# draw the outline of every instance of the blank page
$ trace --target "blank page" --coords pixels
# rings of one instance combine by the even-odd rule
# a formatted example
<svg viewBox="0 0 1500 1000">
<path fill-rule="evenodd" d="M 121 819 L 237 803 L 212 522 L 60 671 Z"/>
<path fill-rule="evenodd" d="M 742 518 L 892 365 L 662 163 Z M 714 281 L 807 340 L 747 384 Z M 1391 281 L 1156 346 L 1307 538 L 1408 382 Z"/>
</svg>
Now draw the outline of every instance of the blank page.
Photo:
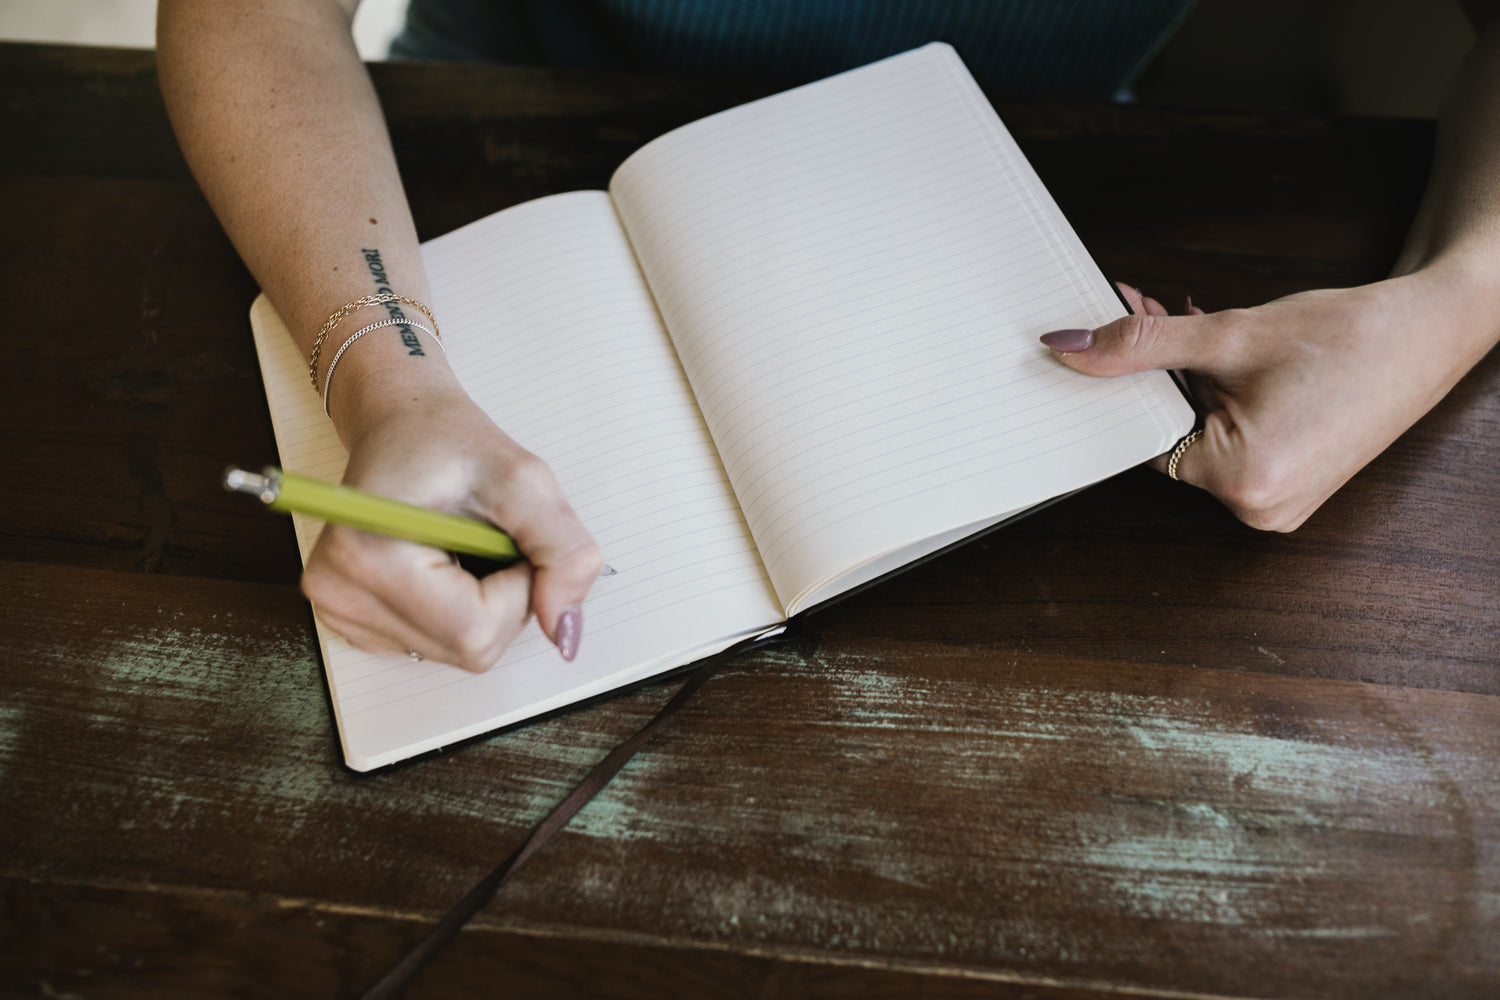
<svg viewBox="0 0 1500 1000">
<path fill-rule="evenodd" d="M 1070 372 L 1036 341 L 1048 329 L 1098 326 L 1125 311 L 950 46 L 936 44 L 695 122 L 658 139 L 628 159 L 612 180 L 611 191 L 778 593 L 790 613 L 864 579 L 858 569 L 904 561 L 1015 511 L 1119 472 L 1169 448 L 1192 425 L 1193 412 L 1164 372 L 1097 380 Z"/>
<path fill-rule="evenodd" d="M 598 580 L 584 606 L 584 628 L 578 659 L 566 663 L 533 622 L 492 671 L 475 675 L 447 665 L 362 653 L 318 623 L 346 759 L 358 771 L 376 767 L 590 697 L 706 654 L 783 618 L 707 433 L 606 194 L 582 192 L 526 203 L 432 241 L 422 248 L 450 361 L 467 390 L 513 438 L 547 461 L 618 574 Z M 283 466 L 331 481 L 340 480 L 347 456 L 306 377 L 305 362 L 263 296 L 251 313 Z M 305 561 L 322 525 L 296 516 L 297 537 Z"/>
</svg>

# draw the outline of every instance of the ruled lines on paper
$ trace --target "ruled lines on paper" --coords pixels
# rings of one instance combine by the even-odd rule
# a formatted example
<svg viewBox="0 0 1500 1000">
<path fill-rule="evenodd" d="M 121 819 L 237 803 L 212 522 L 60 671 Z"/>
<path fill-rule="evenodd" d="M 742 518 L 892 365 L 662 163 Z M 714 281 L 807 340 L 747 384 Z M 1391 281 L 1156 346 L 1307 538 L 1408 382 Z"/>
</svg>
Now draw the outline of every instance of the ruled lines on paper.
<svg viewBox="0 0 1500 1000">
<path fill-rule="evenodd" d="M 1161 374 L 1101 381 L 1074 374 L 1036 342 L 1049 329 L 1100 325 L 1124 311 L 950 48 L 932 46 L 691 124 L 645 147 L 620 169 L 610 187 L 772 578 L 788 610 L 835 574 L 892 551 L 1098 480 L 1163 449 L 1186 407 Z"/>
<path fill-rule="evenodd" d="M 374 761 L 451 741 L 618 686 L 635 670 L 673 653 L 779 621 L 782 615 L 707 432 L 606 194 L 580 191 L 519 206 L 424 245 L 424 255 L 450 361 L 469 394 L 519 443 L 548 462 L 573 506 L 618 573 L 598 581 L 585 605 L 583 640 L 577 660 L 566 664 L 533 622 L 492 671 L 477 676 L 440 664 L 366 654 L 326 633 L 330 682 L 349 756 Z M 285 466 L 336 482 L 347 458 L 306 379 L 302 360 L 284 332 L 256 331 L 269 373 L 266 384 Z M 298 523 L 304 561 L 316 537 L 317 523 Z"/>
</svg>

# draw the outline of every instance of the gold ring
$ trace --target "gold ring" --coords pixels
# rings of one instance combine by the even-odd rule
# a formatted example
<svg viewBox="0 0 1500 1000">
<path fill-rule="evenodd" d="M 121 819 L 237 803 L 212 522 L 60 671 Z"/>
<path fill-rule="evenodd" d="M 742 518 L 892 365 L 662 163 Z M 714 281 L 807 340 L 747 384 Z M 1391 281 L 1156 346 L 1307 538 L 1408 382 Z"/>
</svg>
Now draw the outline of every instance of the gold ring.
<svg viewBox="0 0 1500 1000">
<path fill-rule="evenodd" d="M 1182 438 L 1173 450 L 1167 464 L 1167 474 L 1172 480 L 1180 481 L 1177 471 L 1179 460 L 1188 449 L 1203 436 L 1203 428 L 1198 428 Z"/>
<path fill-rule="evenodd" d="M 420 662 L 424 659 L 422 655 L 416 651 L 409 648 L 407 651 L 407 657 L 413 662 Z"/>
</svg>

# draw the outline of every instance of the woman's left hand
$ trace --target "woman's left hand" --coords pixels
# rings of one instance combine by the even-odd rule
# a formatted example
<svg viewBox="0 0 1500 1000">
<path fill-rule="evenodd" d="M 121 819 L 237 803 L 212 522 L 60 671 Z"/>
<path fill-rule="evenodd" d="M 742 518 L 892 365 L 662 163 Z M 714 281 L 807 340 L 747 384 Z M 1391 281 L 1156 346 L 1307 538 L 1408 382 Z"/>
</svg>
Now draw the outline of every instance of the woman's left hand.
<svg viewBox="0 0 1500 1000">
<path fill-rule="evenodd" d="M 1499 318 L 1480 304 L 1461 277 L 1431 268 L 1364 286 L 1300 293 L 1253 308 L 1207 313 L 1188 304 L 1187 315 L 1171 316 L 1159 302 L 1121 286 L 1136 313 L 1092 331 L 1057 331 L 1042 338 L 1064 364 L 1088 375 L 1109 376 L 1151 369 L 1185 369 L 1200 410 L 1206 414 L 1202 437 L 1181 454 L 1177 476 L 1214 494 L 1242 521 L 1259 529 L 1289 531 L 1299 526 L 1343 484 L 1435 405 L 1494 342 Z M 1152 463 L 1165 472 L 1166 455 Z"/>
</svg>

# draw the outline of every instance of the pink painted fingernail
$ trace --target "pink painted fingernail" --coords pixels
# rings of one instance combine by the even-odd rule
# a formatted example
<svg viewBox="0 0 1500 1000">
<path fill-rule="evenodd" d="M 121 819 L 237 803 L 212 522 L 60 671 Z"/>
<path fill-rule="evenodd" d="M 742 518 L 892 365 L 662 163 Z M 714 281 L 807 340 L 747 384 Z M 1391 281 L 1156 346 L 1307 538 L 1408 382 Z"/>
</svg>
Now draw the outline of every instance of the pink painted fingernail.
<svg viewBox="0 0 1500 1000">
<path fill-rule="evenodd" d="M 582 615 L 580 606 L 575 604 L 565 608 L 558 618 L 556 629 L 556 645 L 564 660 L 571 661 L 576 657 L 580 640 Z"/>
<path fill-rule="evenodd" d="M 1086 329 L 1066 329 L 1049 332 L 1040 336 L 1041 342 L 1051 349 L 1059 353 L 1074 353 L 1086 350 L 1094 343 L 1094 330 Z"/>
</svg>

